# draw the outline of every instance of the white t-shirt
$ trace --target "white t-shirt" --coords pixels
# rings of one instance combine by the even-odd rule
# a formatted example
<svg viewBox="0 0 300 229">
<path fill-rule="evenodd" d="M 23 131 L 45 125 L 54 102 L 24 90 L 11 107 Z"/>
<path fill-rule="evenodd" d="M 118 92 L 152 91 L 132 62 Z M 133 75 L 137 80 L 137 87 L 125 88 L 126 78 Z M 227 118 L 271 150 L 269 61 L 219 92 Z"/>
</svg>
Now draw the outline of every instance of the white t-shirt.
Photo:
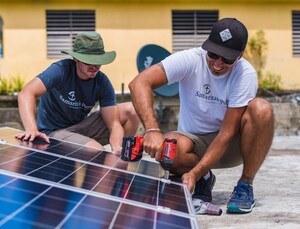
<svg viewBox="0 0 300 229">
<path fill-rule="evenodd" d="M 226 111 L 227 107 L 234 108 L 246 106 L 256 95 L 258 86 L 256 72 L 250 63 L 243 58 L 239 59 L 231 70 L 231 71 L 222 76 L 217 77 L 212 74 L 207 66 L 206 55 L 206 51 L 201 48 L 195 48 L 186 50 L 171 55 L 162 61 L 167 77 L 169 84 L 179 81 L 180 108 L 179 117 L 178 130 L 196 134 L 202 134 L 214 132 L 219 130 Z"/>
</svg>

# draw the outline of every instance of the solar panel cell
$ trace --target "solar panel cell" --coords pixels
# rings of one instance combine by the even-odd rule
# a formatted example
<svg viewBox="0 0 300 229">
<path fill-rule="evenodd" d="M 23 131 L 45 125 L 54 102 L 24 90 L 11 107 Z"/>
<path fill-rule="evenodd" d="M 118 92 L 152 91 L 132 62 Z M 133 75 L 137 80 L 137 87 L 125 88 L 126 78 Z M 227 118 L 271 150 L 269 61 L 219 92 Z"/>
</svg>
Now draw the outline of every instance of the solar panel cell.
<svg viewBox="0 0 300 229">
<path fill-rule="evenodd" d="M 6 175 L 0 174 L 0 189 L 2 185 L 12 180 L 13 178 Z"/>
</svg>

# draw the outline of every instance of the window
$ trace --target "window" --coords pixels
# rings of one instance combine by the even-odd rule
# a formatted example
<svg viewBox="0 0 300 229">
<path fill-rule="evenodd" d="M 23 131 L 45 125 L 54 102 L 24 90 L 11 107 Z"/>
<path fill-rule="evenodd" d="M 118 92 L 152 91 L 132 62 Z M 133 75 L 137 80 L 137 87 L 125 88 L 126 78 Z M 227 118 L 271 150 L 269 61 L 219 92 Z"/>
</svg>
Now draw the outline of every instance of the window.
<svg viewBox="0 0 300 229">
<path fill-rule="evenodd" d="M 3 57 L 3 21 L 1 17 L 0 18 L 0 59 L 4 58 Z"/>
<path fill-rule="evenodd" d="M 207 38 L 210 32 L 213 25 L 218 19 L 218 10 L 173 10 L 172 13 L 172 20 L 173 26 L 172 24 L 173 34 L 173 52 L 175 52 L 194 47 L 199 47 Z"/>
<path fill-rule="evenodd" d="M 293 55 L 296 56 L 300 56 L 300 11 L 292 11 L 292 22 L 293 44 Z"/>
<path fill-rule="evenodd" d="M 79 32 L 84 31 L 95 31 L 95 10 L 47 10 L 46 13 L 47 35 L 47 54 L 48 58 L 59 58 L 66 57 L 66 55 L 61 53 L 63 51 L 72 50 L 73 42 L 75 37 Z"/>
</svg>

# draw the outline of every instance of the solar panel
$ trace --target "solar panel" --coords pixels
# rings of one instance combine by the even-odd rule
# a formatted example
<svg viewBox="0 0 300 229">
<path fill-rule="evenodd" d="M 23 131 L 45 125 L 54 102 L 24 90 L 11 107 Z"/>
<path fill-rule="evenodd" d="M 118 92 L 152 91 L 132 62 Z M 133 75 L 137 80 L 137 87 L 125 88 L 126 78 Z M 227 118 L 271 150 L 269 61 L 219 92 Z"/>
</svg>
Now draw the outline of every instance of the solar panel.
<svg viewBox="0 0 300 229">
<path fill-rule="evenodd" d="M 143 159 L 137 162 L 124 162 L 119 155 L 106 151 L 101 151 L 73 143 L 50 138 L 51 143 L 47 144 L 40 140 L 32 142 L 20 141 L 14 137 L 19 130 L 5 127 L 0 129 L 0 228 L 15 228 L 19 227 L 26 228 L 118 228 L 173 228 L 200 228 L 196 217 L 189 192 L 186 186 L 180 183 L 162 179 L 163 170 L 157 162 Z"/>
</svg>

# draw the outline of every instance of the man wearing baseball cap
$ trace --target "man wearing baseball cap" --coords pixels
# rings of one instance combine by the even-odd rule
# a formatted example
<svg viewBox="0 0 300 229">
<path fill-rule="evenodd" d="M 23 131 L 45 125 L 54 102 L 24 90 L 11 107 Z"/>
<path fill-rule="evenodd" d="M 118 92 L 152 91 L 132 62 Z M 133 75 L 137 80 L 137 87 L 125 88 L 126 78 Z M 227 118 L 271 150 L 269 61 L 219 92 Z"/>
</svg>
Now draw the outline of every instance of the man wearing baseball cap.
<svg viewBox="0 0 300 229">
<path fill-rule="evenodd" d="M 72 51 L 62 51 L 74 58 L 70 59 L 65 59 L 54 63 L 25 86 L 19 94 L 18 98 L 19 110 L 25 131 L 16 135 L 17 138 L 32 141 L 37 137 L 42 138 L 49 142 L 48 136 L 69 141 L 74 142 L 87 146 L 103 149 L 103 145 L 110 144 L 113 152 L 121 152 L 122 140 L 124 135 L 134 135 L 139 125 L 139 120 L 133 107 L 130 102 L 117 105 L 115 92 L 109 78 L 100 70 L 101 66 L 113 62 L 116 57 L 116 51 L 105 51 L 103 41 L 99 33 L 95 32 L 84 32 L 78 34 L 75 39 Z M 40 97 L 39 107 L 37 115 L 37 122 L 35 119 L 35 113 L 36 99 Z M 100 110 L 89 114 L 95 105 L 99 101 Z"/>
<path fill-rule="evenodd" d="M 271 105 L 266 100 L 256 97 L 258 86 L 256 71 L 247 60 L 242 57 L 247 43 L 248 35 L 246 27 L 238 20 L 234 18 L 224 18 L 215 23 L 208 38 L 201 47 L 185 50 L 171 55 L 159 63 L 150 67 L 138 75 L 129 85 L 135 108 L 146 130 L 143 143 L 145 151 L 152 157 L 159 161 L 163 141 L 166 137 L 177 139 L 177 155 L 171 172 L 182 178 L 183 183 L 187 184 L 194 197 L 207 202 L 212 201 L 212 191 L 216 178 L 211 169 L 228 168 L 243 164 L 241 175 L 228 202 L 227 213 L 246 213 L 251 212 L 255 204 L 253 189 L 253 181 L 271 146 L 274 128 L 274 119 Z M 162 134 L 154 114 L 153 107 L 152 90 L 166 84 L 170 84 L 179 81 L 180 110 L 179 115 L 178 130 Z"/>
</svg>

